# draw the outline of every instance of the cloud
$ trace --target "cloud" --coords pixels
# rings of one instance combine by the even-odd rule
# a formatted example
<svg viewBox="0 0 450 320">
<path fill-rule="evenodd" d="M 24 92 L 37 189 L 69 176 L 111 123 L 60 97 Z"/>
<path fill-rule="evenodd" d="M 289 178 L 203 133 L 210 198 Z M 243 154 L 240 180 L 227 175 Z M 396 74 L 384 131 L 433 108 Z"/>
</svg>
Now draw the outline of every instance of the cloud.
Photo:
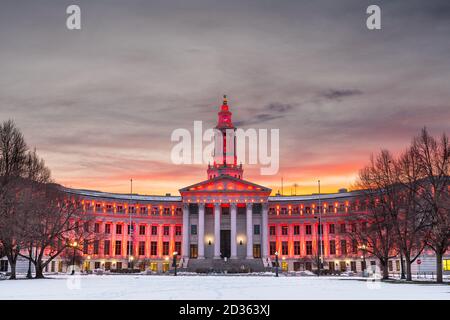
<svg viewBox="0 0 450 320">
<path fill-rule="evenodd" d="M 361 95 L 363 93 L 361 90 L 353 89 L 331 89 L 321 94 L 321 96 L 327 99 L 332 100 L 340 100 L 343 98 L 349 97 L 357 95 Z"/>
</svg>

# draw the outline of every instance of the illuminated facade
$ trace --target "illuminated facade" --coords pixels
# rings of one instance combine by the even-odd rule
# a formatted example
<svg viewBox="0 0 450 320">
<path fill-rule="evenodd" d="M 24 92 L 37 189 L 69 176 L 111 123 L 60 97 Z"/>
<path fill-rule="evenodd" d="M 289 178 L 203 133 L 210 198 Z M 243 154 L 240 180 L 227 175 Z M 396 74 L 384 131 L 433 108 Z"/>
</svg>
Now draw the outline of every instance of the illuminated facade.
<svg viewBox="0 0 450 320">
<path fill-rule="evenodd" d="M 340 193 L 302 196 L 270 196 L 271 190 L 243 179 L 243 167 L 237 163 L 235 153 L 226 150 L 227 144 L 225 130 L 235 130 L 226 98 L 225 97 L 218 116 L 216 141 L 222 139 L 222 152 L 214 152 L 214 163 L 207 167 L 207 180 L 179 189 L 180 196 L 149 196 L 96 192 L 85 190 L 67 190 L 82 197 L 84 210 L 96 215 L 95 230 L 105 238 L 83 248 L 84 255 L 90 257 L 85 262 L 85 267 L 110 269 L 127 267 L 131 257 L 135 263 L 146 258 L 152 271 L 165 271 L 170 268 L 173 252 L 178 252 L 180 259 L 180 265 L 190 270 L 225 268 L 229 265 L 249 268 L 257 271 L 272 266 L 277 251 L 281 267 L 286 270 L 311 270 L 316 268 L 319 238 L 318 229 L 320 209 L 323 228 L 321 253 L 324 268 L 338 271 L 351 270 L 358 272 L 362 269 L 361 249 L 347 237 L 349 228 L 360 227 L 355 224 L 349 225 L 347 219 L 351 214 L 364 212 L 365 208 L 358 203 L 357 193 L 344 190 Z M 369 263 L 375 260 L 367 257 Z"/>
<path fill-rule="evenodd" d="M 359 192 L 348 192 L 344 189 L 337 193 L 331 194 L 291 196 L 270 196 L 271 190 L 243 179 L 243 167 L 237 164 L 236 156 L 226 150 L 226 129 L 236 130 L 225 98 L 219 113 L 217 128 L 219 133 L 214 139 L 223 139 L 223 152 L 215 152 L 214 163 L 207 168 L 207 180 L 179 189 L 180 196 L 150 196 L 131 194 L 116 194 L 85 190 L 66 189 L 68 194 L 75 194 L 81 198 L 84 212 L 94 215 L 95 220 L 90 227 L 101 236 L 91 244 L 79 244 L 83 254 L 83 269 L 101 269 L 110 270 L 128 268 L 130 264 L 158 272 L 166 272 L 171 268 L 173 252 L 177 252 L 180 267 L 190 271 L 247 269 L 262 271 L 273 265 L 277 252 L 281 270 L 316 270 L 319 254 L 323 262 L 323 268 L 332 272 L 353 271 L 358 273 L 377 264 L 376 257 L 367 256 L 349 235 L 355 228 L 363 228 L 364 221 L 348 219 L 354 216 L 363 216 L 366 211 L 365 205 L 358 200 Z M 434 271 L 435 259 L 432 254 L 424 253 L 422 271 Z M 64 271 L 62 259 L 58 258 L 47 266 L 46 271 Z M 389 272 L 400 272 L 400 259 L 392 259 L 389 263 Z M 322 234 L 319 235 L 319 216 L 322 224 Z M 420 266 L 414 265 L 413 272 L 420 271 Z M 320 237 L 322 245 L 319 250 L 318 244 Z"/>
</svg>

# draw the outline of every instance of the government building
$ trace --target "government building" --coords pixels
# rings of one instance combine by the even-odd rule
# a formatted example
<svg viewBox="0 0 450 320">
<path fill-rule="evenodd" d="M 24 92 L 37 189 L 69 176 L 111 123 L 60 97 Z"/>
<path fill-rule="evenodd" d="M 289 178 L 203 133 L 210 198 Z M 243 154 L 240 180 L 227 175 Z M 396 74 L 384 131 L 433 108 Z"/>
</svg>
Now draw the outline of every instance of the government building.
<svg viewBox="0 0 450 320">
<path fill-rule="evenodd" d="M 348 192 L 344 188 L 336 193 L 293 196 L 271 195 L 272 189 L 244 180 L 244 168 L 237 163 L 236 155 L 231 157 L 224 146 L 222 152 L 214 153 L 214 163 L 207 167 L 206 180 L 179 189 L 180 196 L 152 196 L 132 194 L 118 194 L 86 190 L 66 189 L 67 193 L 79 196 L 85 212 L 95 217 L 92 227 L 101 237 L 91 243 L 79 244 L 83 257 L 82 270 L 102 269 L 111 271 L 139 266 L 143 269 L 161 273 L 170 271 L 173 267 L 172 262 L 175 252 L 179 269 L 193 272 L 226 271 L 231 272 L 271 270 L 277 257 L 281 271 L 316 270 L 319 258 L 322 262 L 322 268 L 330 273 L 352 271 L 356 273 L 375 268 L 378 259 L 367 254 L 362 246 L 350 237 L 351 233 L 364 226 L 364 220 L 348 219 L 353 216 L 363 217 L 366 212 L 365 204 L 360 201 L 358 192 Z M 218 113 L 218 121 L 216 129 L 224 135 L 219 139 L 226 139 L 225 131 L 229 129 L 236 130 L 232 122 L 232 115 L 225 97 Z M 65 272 L 66 266 L 61 257 L 47 265 L 47 272 Z M 422 270 L 434 271 L 435 255 L 425 253 L 422 258 Z M 389 272 L 400 273 L 400 259 L 392 259 L 389 263 Z M 322 226 L 323 233 L 319 234 L 319 220 Z"/>
</svg>

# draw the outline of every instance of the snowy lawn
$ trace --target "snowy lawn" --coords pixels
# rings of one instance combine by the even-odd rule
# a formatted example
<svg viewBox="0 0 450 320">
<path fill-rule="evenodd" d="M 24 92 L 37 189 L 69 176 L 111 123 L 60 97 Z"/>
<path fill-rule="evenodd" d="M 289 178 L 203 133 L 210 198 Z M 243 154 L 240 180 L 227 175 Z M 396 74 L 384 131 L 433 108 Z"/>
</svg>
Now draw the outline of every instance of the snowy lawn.
<svg viewBox="0 0 450 320">
<path fill-rule="evenodd" d="M 258 299 L 406 299 L 450 299 L 450 285 L 386 283 L 361 281 L 356 278 L 308 277 L 281 277 L 277 278 L 264 276 L 176 276 L 116 275 L 84 275 L 80 276 L 54 275 L 47 279 L 19 280 L 6 280 L 0 281 L 0 299 L 214 299 L 245 299 L 249 300 Z"/>
</svg>

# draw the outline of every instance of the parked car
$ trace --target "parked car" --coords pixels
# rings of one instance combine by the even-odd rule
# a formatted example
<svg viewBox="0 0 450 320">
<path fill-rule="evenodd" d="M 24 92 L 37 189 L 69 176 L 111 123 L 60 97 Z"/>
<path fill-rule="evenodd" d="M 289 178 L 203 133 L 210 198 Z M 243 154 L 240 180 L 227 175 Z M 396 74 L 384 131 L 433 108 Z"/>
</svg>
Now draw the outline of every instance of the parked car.
<svg viewBox="0 0 450 320">
<path fill-rule="evenodd" d="M 0 280 L 6 280 L 7 278 L 6 274 L 2 272 L 0 272 Z"/>
<path fill-rule="evenodd" d="M 345 277 L 354 276 L 356 275 L 355 272 L 351 271 L 345 271 L 339 274 L 342 276 L 347 276 Z"/>
</svg>

